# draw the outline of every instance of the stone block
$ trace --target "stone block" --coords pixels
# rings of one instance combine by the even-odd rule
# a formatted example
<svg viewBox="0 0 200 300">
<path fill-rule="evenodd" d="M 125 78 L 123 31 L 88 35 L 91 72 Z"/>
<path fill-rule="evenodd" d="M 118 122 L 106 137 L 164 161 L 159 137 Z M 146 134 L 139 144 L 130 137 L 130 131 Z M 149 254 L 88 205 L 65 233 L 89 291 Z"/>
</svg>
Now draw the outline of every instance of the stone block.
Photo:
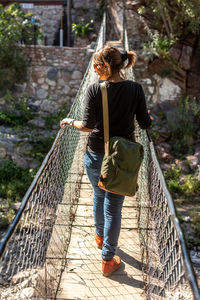
<svg viewBox="0 0 200 300">
<path fill-rule="evenodd" d="M 11 157 L 14 163 L 18 166 L 24 169 L 28 168 L 29 166 L 29 165 L 26 159 L 17 154 L 14 153 Z"/>
<path fill-rule="evenodd" d="M 21 299 L 27 299 L 25 300 L 30 299 L 34 296 L 35 291 L 33 287 L 28 287 L 23 289 L 22 290 L 20 296 Z"/>
<path fill-rule="evenodd" d="M 5 105 L 5 100 L 2 96 L 2 98 L 0 98 L 0 105 Z"/>
<path fill-rule="evenodd" d="M 72 79 L 81 79 L 83 76 L 83 74 L 79 71 L 75 70 L 72 74 Z"/>
<path fill-rule="evenodd" d="M 40 107 L 41 109 L 42 110 L 46 112 L 53 113 L 57 111 L 58 111 L 58 110 L 60 107 L 61 106 L 57 103 L 56 102 L 45 99 L 45 101 L 44 99 Z"/>
<path fill-rule="evenodd" d="M 41 85 L 41 88 L 45 90 L 48 90 L 49 88 L 49 86 L 45 83 Z"/>
<path fill-rule="evenodd" d="M 58 86 L 65 86 L 66 83 L 63 78 L 60 78 L 58 81 Z"/>
<path fill-rule="evenodd" d="M 169 56 L 174 59 L 178 61 L 180 58 L 181 54 L 181 50 L 182 46 L 180 44 L 176 44 L 178 45 L 174 45 L 173 48 L 172 46 L 168 52 Z"/>
<path fill-rule="evenodd" d="M 193 48 L 189 46 L 183 45 L 182 52 L 180 60 L 181 67 L 185 70 L 189 70 L 191 66 L 191 60 L 193 49 Z"/>
<path fill-rule="evenodd" d="M 51 86 L 54 87 L 56 86 L 56 82 L 47 78 L 46 79 L 46 83 Z"/>
<path fill-rule="evenodd" d="M 63 90 L 64 95 L 65 94 L 68 94 L 70 91 L 70 87 L 67 85 L 66 85 Z"/>
<path fill-rule="evenodd" d="M 44 78 L 39 78 L 37 82 L 39 83 L 37 84 L 43 84 L 44 82 Z"/>
<path fill-rule="evenodd" d="M 143 79 L 140 81 L 146 84 L 151 84 L 152 82 L 150 78 L 146 78 L 144 79 Z"/>
<path fill-rule="evenodd" d="M 159 89 L 160 100 L 161 102 L 167 100 L 173 100 L 177 99 L 180 95 L 181 91 L 181 88 L 177 85 L 174 84 L 170 79 L 166 78 L 162 79 L 161 85 Z"/>
<path fill-rule="evenodd" d="M 47 73 L 47 75 L 48 79 L 56 81 L 57 79 L 58 72 L 57 69 L 54 68 L 50 68 Z"/>
<path fill-rule="evenodd" d="M 155 93 L 154 92 L 154 87 L 152 86 L 148 86 L 148 89 L 151 94 Z"/>
<path fill-rule="evenodd" d="M 4 148 L 0 146 L 0 159 L 1 159 L 5 158 L 7 153 L 5 148 Z"/>
<path fill-rule="evenodd" d="M 41 99 L 45 99 L 46 98 L 48 94 L 46 90 L 42 89 L 38 89 L 36 93 L 38 98 Z"/>
<path fill-rule="evenodd" d="M 40 128 L 45 128 L 45 120 L 40 117 L 39 117 L 37 118 L 36 118 L 32 120 L 28 121 L 28 123 Z"/>
</svg>

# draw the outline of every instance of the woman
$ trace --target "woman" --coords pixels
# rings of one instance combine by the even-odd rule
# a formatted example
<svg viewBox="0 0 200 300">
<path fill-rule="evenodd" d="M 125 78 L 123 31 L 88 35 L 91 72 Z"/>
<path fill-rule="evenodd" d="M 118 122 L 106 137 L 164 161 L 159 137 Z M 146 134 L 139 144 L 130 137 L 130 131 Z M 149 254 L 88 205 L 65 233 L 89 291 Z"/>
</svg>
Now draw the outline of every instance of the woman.
<svg viewBox="0 0 200 300">
<path fill-rule="evenodd" d="M 84 159 L 84 164 L 86 172 L 93 188 L 93 209 L 95 228 L 95 240 L 98 248 L 102 248 L 102 272 L 104 276 L 107 276 L 120 267 L 121 261 L 119 257 L 115 255 L 117 245 L 121 226 L 121 212 L 124 199 L 124 196 L 115 194 L 101 190 L 98 186 L 98 180 L 100 173 L 101 165 L 104 154 L 104 141 L 103 122 L 102 99 L 100 84 L 93 84 L 88 88 L 86 98 L 86 103 L 83 120 L 81 121 L 65 118 L 61 122 L 60 126 L 69 125 L 81 131 L 91 132 L 88 139 L 87 149 Z M 147 111 L 144 94 L 141 85 L 135 82 L 123 79 L 120 71 L 124 68 L 132 67 L 135 63 L 136 55 L 134 51 L 121 53 L 117 48 L 105 45 L 95 53 L 93 63 L 94 68 L 100 80 L 105 80 L 108 94 L 109 120 L 109 136 L 121 136 L 132 140 L 134 129 L 134 114 L 141 128 L 144 129 L 151 127 L 151 118 Z"/>
</svg>

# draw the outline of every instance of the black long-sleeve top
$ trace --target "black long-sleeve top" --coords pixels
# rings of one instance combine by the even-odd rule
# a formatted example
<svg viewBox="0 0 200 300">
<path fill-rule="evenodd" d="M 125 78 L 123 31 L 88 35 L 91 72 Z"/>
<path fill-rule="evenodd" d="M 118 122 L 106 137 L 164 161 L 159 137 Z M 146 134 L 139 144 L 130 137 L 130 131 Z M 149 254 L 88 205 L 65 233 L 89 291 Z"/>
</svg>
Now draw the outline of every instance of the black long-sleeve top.
<svg viewBox="0 0 200 300">
<path fill-rule="evenodd" d="M 140 127 L 143 129 L 148 129 L 151 125 L 151 120 L 148 113 L 144 93 L 142 87 L 139 83 L 127 80 L 119 82 L 106 82 L 108 97 L 109 121 L 109 137 L 120 136 L 130 139 L 132 139 L 134 128 L 134 116 L 135 114 Z M 85 102 L 85 107 L 83 119 L 83 126 L 90 129 L 93 129 L 89 136 L 88 141 L 89 150 L 98 153 L 104 153 L 104 138 L 103 121 L 102 98 L 100 83 L 97 84 L 93 84 L 88 87 Z"/>
</svg>

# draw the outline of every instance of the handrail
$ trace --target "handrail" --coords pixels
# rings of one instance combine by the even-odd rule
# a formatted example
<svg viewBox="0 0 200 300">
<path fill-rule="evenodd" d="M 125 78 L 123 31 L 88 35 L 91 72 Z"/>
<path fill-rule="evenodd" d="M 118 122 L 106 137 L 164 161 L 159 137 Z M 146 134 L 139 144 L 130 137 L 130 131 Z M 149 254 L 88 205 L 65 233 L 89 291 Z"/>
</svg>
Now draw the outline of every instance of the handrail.
<svg viewBox="0 0 200 300">
<path fill-rule="evenodd" d="M 60 139 L 67 129 L 67 127 L 60 129 L 55 139 L 51 148 L 44 159 L 31 184 L 22 200 L 22 202 L 13 220 L 6 233 L 2 239 L 0 243 L 0 261 L 2 257 L 7 243 L 14 232 L 17 225 L 23 212 L 26 207 L 27 202 L 33 189 L 38 181 L 40 177 L 42 172 L 47 164 L 48 161 L 50 156 L 56 147 Z M 81 92 L 82 87 L 84 83 L 88 73 L 91 67 L 93 56 L 92 57 L 89 63 L 78 91 L 76 97 L 78 98 Z M 70 111 L 68 115 L 69 117 L 71 116 L 75 106 L 76 106 L 76 100 L 72 105 Z M 105 25 L 103 27 L 103 45 L 105 42 Z M 106 21 L 106 14 L 104 13 L 102 24 L 105 24 Z M 97 41 L 95 49 L 95 51 L 99 42 L 100 36 L 99 34 Z"/>
<path fill-rule="evenodd" d="M 169 210 L 169 214 L 168 218 L 172 220 L 176 233 L 177 239 L 181 248 L 181 257 L 179 263 L 180 265 L 182 258 L 185 268 L 185 275 L 181 274 L 180 276 L 185 276 L 190 285 L 194 300 L 200 300 L 200 295 L 195 274 L 187 250 L 183 234 L 177 216 L 173 200 L 168 189 L 157 159 L 153 143 L 148 130 L 144 132 L 136 124 L 137 140 L 143 144 L 145 151 L 145 158 L 140 173 L 139 190 L 137 194 L 139 209 L 139 228 L 141 240 L 141 246 L 143 250 L 143 259 L 146 259 L 146 266 L 144 264 L 144 275 L 145 273 L 145 267 L 150 272 L 153 265 L 150 260 L 151 258 L 152 244 L 150 244 L 152 230 L 144 230 L 142 229 L 151 227 L 148 223 L 152 222 L 151 210 L 159 211 L 158 205 L 167 205 Z M 147 274 L 144 276 L 149 277 L 149 280 L 144 277 L 147 285 L 148 296 L 152 296 L 157 293 L 158 294 L 164 296 L 173 284 L 171 284 L 169 279 L 165 273 L 164 275 L 165 266 L 163 266 L 163 272 L 158 270 L 161 274 L 163 282 L 165 277 L 169 284 L 168 288 L 166 287 L 155 289 L 149 286 L 154 285 L 151 281 L 156 273 L 151 275 Z M 155 169 L 157 180 L 161 186 L 162 191 L 159 196 L 153 194 L 153 185 L 150 190 L 150 186 L 155 184 L 152 181 L 151 177 L 156 175 L 151 173 L 150 166 Z M 128 37 L 126 27 L 126 21 L 125 6 L 124 6 L 123 35 L 123 42 L 125 50 L 129 51 Z M 134 80 L 134 72 L 133 69 L 126 72 L 128 79 Z M 156 200 L 154 202 L 154 197 L 164 197 L 166 201 L 160 202 Z M 157 255 L 161 257 L 162 253 L 158 251 Z M 159 244 L 159 237 L 154 242 Z M 144 200 L 150 198 L 150 201 Z M 161 264 L 159 260 L 156 263 Z M 148 213 L 147 210 L 148 205 L 149 206 Z M 166 265 L 168 262 L 166 257 L 166 259 Z"/>
<path fill-rule="evenodd" d="M 184 259 L 184 261 L 187 273 L 187 276 L 193 292 L 194 297 L 195 300 L 199 300 L 200 298 L 200 293 L 198 287 L 196 278 L 187 249 L 182 230 L 180 226 L 179 220 L 178 220 L 174 204 L 174 202 L 170 193 L 167 187 L 166 182 L 164 177 L 157 159 L 154 146 L 152 140 L 150 142 L 150 148 L 152 160 L 156 167 L 159 174 L 160 180 L 162 187 L 167 199 L 170 211 L 171 216 L 180 242 Z"/>
<path fill-rule="evenodd" d="M 15 293 L 20 293 L 21 286 L 20 284 L 24 279 L 24 275 L 20 277 L 20 282 L 16 284 L 14 278 L 16 274 L 25 270 L 28 274 L 30 282 L 33 277 L 34 292 L 37 299 L 48 299 L 54 297 L 56 294 L 60 276 L 66 259 L 66 250 L 69 240 L 74 206 L 76 205 L 78 194 L 81 176 L 83 172 L 83 156 L 86 143 L 86 134 L 78 132 L 73 128 L 68 126 L 60 129 L 49 152 L 46 156 L 31 185 L 25 195 L 18 211 L 1 242 L 0 247 L 0 278 L 7 283 L 1 290 L 1 281 L 0 284 L 0 293 L 6 289 L 8 293 L 3 299 L 7 299 L 13 292 L 12 288 L 14 284 Z M 67 117 L 81 119 L 84 109 L 84 101 L 88 86 L 97 79 L 92 66 L 93 55 L 92 56 L 82 81 L 74 102 Z M 95 49 L 100 48 L 105 42 L 105 31 L 106 17 L 104 12 L 104 14 Z M 35 271 L 38 275 L 38 280 L 34 281 Z M 29 283 L 24 284 L 24 289 Z M 15 294 L 15 299 L 19 296 Z"/>
</svg>

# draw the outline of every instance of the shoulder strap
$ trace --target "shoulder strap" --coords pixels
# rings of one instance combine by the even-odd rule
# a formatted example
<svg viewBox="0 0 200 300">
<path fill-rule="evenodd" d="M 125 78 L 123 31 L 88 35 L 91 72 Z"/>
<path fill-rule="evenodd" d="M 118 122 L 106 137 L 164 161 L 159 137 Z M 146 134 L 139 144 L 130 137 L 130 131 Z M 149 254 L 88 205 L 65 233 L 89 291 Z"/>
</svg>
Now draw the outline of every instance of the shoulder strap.
<svg viewBox="0 0 200 300">
<path fill-rule="evenodd" d="M 104 134 L 104 143 L 105 155 L 109 156 L 109 122 L 108 105 L 108 101 L 107 92 L 106 83 L 104 82 L 100 84 L 101 88 L 102 95 L 102 99 L 103 115 Z"/>
</svg>

